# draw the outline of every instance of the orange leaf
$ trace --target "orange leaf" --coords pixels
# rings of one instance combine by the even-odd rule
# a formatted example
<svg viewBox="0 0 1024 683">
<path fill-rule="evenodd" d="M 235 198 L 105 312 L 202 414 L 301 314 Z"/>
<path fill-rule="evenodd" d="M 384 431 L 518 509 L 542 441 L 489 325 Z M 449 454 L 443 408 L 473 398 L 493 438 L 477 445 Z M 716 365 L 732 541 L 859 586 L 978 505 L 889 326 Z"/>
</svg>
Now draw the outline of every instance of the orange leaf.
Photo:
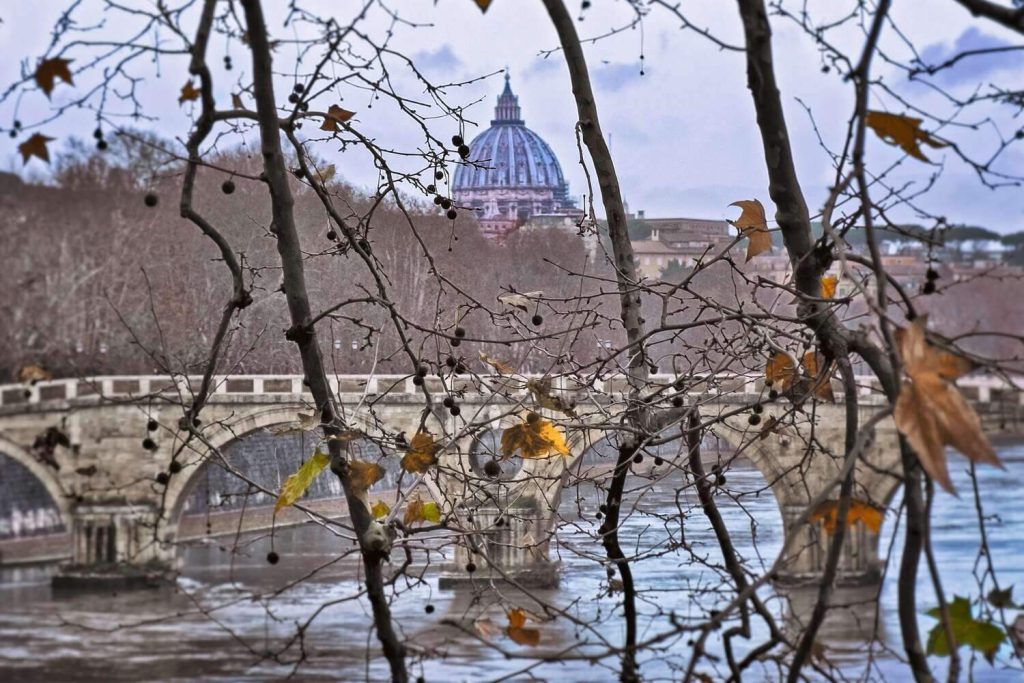
<svg viewBox="0 0 1024 683">
<path fill-rule="evenodd" d="M 34 384 L 40 381 L 47 381 L 53 379 L 53 374 L 38 364 L 29 364 L 20 368 L 17 374 L 18 382 Z"/>
<path fill-rule="evenodd" d="M 338 122 L 343 123 L 348 121 L 354 116 L 354 112 L 349 111 L 337 105 L 331 105 L 327 113 L 321 126 L 321 130 L 335 132 L 339 130 Z"/>
<path fill-rule="evenodd" d="M 742 209 L 740 217 L 731 223 L 740 231 L 741 235 L 748 238 L 748 246 L 746 256 L 746 261 L 750 261 L 753 257 L 772 249 L 772 243 L 771 236 L 768 230 L 764 207 L 758 199 L 734 201 L 730 206 L 736 206 Z"/>
<path fill-rule="evenodd" d="M 509 375 L 514 373 L 515 369 L 508 363 L 499 359 L 490 357 L 481 351 L 478 354 L 481 361 L 495 369 L 500 375 Z"/>
<path fill-rule="evenodd" d="M 501 437 L 501 446 L 502 456 L 505 460 L 518 450 L 522 458 L 539 458 L 548 457 L 554 454 L 569 456 L 570 452 L 560 429 L 555 425 L 543 419 L 535 413 L 530 412 L 523 423 L 505 429 Z"/>
<path fill-rule="evenodd" d="M 371 486 L 382 479 L 385 474 L 384 468 L 375 463 L 370 463 L 354 459 L 348 461 L 346 479 L 353 490 L 360 494 L 364 494 Z"/>
<path fill-rule="evenodd" d="M 49 164 L 50 159 L 47 144 L 55 139 L 43 135 L 39 133 L 35 133 L 27 140 L 19 145 L 18 149 L 23 158 L 23 163 L 27 163 L 31 157 L 35 156 Z"/>
<path fill-rule="evenodd" d="M 419 521 L 431 521 L 439 524 L 441 518 L 440 511 L 436 503 L 432 502 L 424 502 L 418 498 L 408 501 L 402 522 L 407 526 Z"/>
<path fill-rule="evenodd" d="M 406 472 L 423 474 L 427 472 L 431 466 L 437 462 L 436 454 L 441 448 L 429 433 L 421 431 L 415 434 L 407 451 L 400 462 L 402 467 Z"/>
<path fill-rule="evenodd" d="M 195 88 L 191 80 L 190 79 L 181 89 L 180 94 L 178 99 L 179 105 L 187 101 L 195 101 L 200 97 L 201 91 Z"/>
<path fill-rule="evenodd" d="M 949 476 L 944 447 L 950 444 L 973 462 L 983 462 L 1003 467 L 982 429 L 980 418 L 951 381 L 970 370 L 971 364 L 965 359 L 933 347 L 925 338 L 926 318 L 921 315 L 907 329 L 898 331 L 897 340 L 898 349 L 909 379 L 903 382 L 894 410 L 895 423 L 915 452 L 925 472 L 949 492 L 955 492 Z"/>
<path fill-rule="evenodd" d="M 533 647 L 539 645 L 540 639 L 540 633 L 538 629 L 525 627 L 526 615 L 522 609 L 517 608 L 509 611 L 508 614 L 509 625 L 506 630 L 507 635 L 516 643 Z"/>
<path fill-rule="evenodd" d="M 880 532 L 883 520 L 883 511 L 869 502 L 854 498 L 851 499 L 846 521 L 847 527 L 853 527 L 858 520 L 867 528 L 876 533 Z M 831 534 L 835 533 L 838 516 L 839 500 L 829 500 L 821 503 L 815 507 L 809 518 L 810 522 L 820 522 L 827 533 Z"/>
<path fill-rule="evenodd" d="M 73 85 L 72 75 L 69 69 L 70 60 L 59 58 L 52 58 L 41 61 L 34 74 L 35 81 L 49 98 L 54 88 L 55 81 L 58 79 L 70 85 Z"/>
<path fill-rule="evenodd" d="M 801 360 L 802 373 L 798 372 L 791 356 L 783 352 L 777 352 L 770 357 L 766 365 L 766 379 L 772 382 L 772 387 L 780 393 L 790 392 L 792 398 L 801 398 L 811 393 L 819 400 L 833 402 L 834 398 L 830 380 L 832 372 L 831 365 L 823 368 L 824 358 L 817 351 L 812 350 L 806 352 Z"/>
<path fill-rule="evenodd" d="M 865 117 L 865 124 L 873 130 L 885 142 L 899 146 L 909 155 L 922 161 L 929 162 L 928 158 L 922 153 L 919 143 L 923 143 L 935 148 L 943 148 L 949 144 L 935 138 L 927 132 L 920 129 L 922 119 L 876 111 L 868 111 Z"/>
<path fill-rule="evenodd" d="M 837 289 L 838 279 L 836 276 L 825 276 L 821 278 L 821 297 L 825 299 L 830 299 L 834 298 Z"/>
</svg>

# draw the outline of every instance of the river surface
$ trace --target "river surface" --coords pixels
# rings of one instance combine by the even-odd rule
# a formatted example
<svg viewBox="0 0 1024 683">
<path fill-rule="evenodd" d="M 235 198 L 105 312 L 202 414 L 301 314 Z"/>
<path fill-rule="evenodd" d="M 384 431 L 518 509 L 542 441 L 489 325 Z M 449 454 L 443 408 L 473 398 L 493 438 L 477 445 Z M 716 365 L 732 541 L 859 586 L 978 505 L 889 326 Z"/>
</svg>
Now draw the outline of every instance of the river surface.
<svg viewBox="0 0 1024 683">
<path fill-rule="evenodd" d="M 322 527 L 308 525 L 276 531 L 273 543 L 282 560 L 274 567 L 265 562 L 271 541 L 264 534 L 249 537 L 231 553 L 214 543 L 183 551 L 182 575 L 176 587 L 114 594 L 54 596 L 46 584 L 0 586 L 0 681 L 255 681 L 280 679 L 357 681 L 387 679 L 387 669 L 376 651 L 368 603 L 352 598 L 359 586 L 359 563 L 350 558 L 335 561 L 340 540 Z M 559 531 L 557 552 L 562 562 L 562 586 L 528 595 L 476 585 L 454 590 L 439 590 L 437 558 L 427 568 L 416 554 L 410 573 L 424 575 L 421 582 L 400 580 L 393 610 L 401 635 L 422 653 L 410 658 L 411 676 L 443 682 L 503 680 L 614 681 L 616 660 L 543 662 L 571 649 L 578 654 L 594 653 L 600 639 L 622 642 L 622 621 L 603 566 L 587 555 L 602 552 L 592 539 L 602 496 L 591 488 L 567 489 L 561 509 L 567 521 Z M 640 640 L 670 630 L 670 615 L 682 624 L 729 598 L 714 565 L 719 554 L 708 524 L 690 496 L 675 496 L 680 480 L 667 478 L 643 494 L 620 534 L 631 550 L 659 554 L 636 565 L 636 582 L 640 589 Z M 878 588 L 840 590 L 836 601 L 848 605 L 829 618 L 819 638 L 822 667 L 835 667 L 849 680 L 906 681 L 896 610 L 897 550 L 881 587 L 880 614 L 870 608 Z M 1017 586 L 1015 598 L 1024 598 L 1024 442 L 999 445 L 1007 470 L 979 466 L 978 481 L 985 508 L 988 545 L 1001 587 Z M 973 492 L 961 457 L 952 454 L 950 462 L 959 497 L 938 493 L 933 510 L 934 550 L 947 596 L 960 595 L 977 600 L 980 593 L 979 528 Z M 773 498 L 757 470 L 739 463 L 728 472 L 726 487 L 736 498 L 718 497 L 739 552 L 755 570 L 772 562 L 781 545 L 781 520 Z M 538 624 L 541 641 L 537 648 L 516 645 L 501 632 L 507 624 L 499 600 L 539 613 L 534 597 L 563 607 L 564 616 Z M 689 634 L 667 638 L 641 662 L 644 681 L 679 680 L 690 655 Z M 977 681 L 1023 681 L 1024 677 L 1006 642 L 993 665 L 961 648 L 963 665 Z M 792 628 L 814 599 L 813 591 L 790 591 L 787 601 L 766 588 L 762 594 L 785 628 Z M 936 602 L 923 558 L 919 584 L 920 627 L 925 636 L 936 622 L 924 613 Z M 890 511 L 883 528 L 883 553 L 890 542 L 902 547 L 902 531 Z M 769 662 L 753 666 L 744 680 L 779 680 L 778 669 Z M 718 681 L 725 668 L 712 662 L 696 668 Z M 722 653 L 717 634 L 707 642 L 709 653 Z M 299 646 L 296 627 L 313 618 Z M 754 620 L 754 644 L 764 637 L 764 627 Z M 941 674 L 947 660 L 932 657 L 933 670 Z M 1020 610 L 1006 610 L 1005 619 L 1011 623 Z M 682 526 L 677 505 L 686 511 Z"/>
</svg>

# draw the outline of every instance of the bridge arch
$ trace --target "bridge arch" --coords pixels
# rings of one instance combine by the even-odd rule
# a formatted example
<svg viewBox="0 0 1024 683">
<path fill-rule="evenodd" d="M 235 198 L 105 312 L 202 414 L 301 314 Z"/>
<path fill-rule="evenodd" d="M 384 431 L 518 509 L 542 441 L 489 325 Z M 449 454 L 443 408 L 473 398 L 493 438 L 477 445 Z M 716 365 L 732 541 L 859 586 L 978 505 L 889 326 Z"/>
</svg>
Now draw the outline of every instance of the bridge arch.
<svg viewBox="0 0 1024 683">
<path fill-rule="evenodd" d="M 72 503 L 57 474 L 54 470 L 42 463 L 29 452 L 3 436 L 0 436 L 0 455 L 5 456 L 25 469 L 41 484 L 52 501 L 65 528 L 69 530 L 72 518 Z"/>
</svg>

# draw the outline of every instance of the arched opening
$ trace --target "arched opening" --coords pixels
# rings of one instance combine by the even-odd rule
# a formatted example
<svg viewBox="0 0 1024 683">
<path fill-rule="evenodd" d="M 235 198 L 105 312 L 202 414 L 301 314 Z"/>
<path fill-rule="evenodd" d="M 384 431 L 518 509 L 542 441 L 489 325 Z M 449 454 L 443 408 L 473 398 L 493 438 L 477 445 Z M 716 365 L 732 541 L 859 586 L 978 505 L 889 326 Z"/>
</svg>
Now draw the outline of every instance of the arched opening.
<svg viewBox="0 0 1024 683">
<path fill-rule="evenodd" d="M 66 499 L 61 492 L 55 476 L 28 454 L 9 443 L 0 442 L 0 565 L 4 570 L 0 575 L 4 581 L 32 578 L 20 571 L 11 572 L 7 568 L 45 565 L 53 565 L 70 557 L 71 551 L 69 510 Z"/>
</svg>

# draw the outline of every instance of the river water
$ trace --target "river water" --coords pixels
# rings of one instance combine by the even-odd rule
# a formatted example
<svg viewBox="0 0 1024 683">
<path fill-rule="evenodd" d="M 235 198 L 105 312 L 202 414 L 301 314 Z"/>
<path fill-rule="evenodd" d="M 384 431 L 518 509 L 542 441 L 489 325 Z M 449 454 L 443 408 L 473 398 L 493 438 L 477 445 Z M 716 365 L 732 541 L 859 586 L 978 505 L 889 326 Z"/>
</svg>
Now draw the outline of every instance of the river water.
<svg viewBox="0 0 1024 683">
<path fill-rule="evenodd" d="M 281 679 L 358 681 L 387 679 L 387 670 L 377 651 L 367 602 L 351 599 L 359 587 L 359 563 L 350 558 L 335 562 L 340 540 L 321 526 L 308 525 L 277 531 L 273 543 L 282 560 L 273 567 L 264 561 L 271 541 L 264 535 L 249 537 L 231 553 L 212 543 L 184 551 L 182 575 L 175 588 L 117 594 L 54 596 L 47 585 L 0 586 L 0 681 L 188 681 L 252 681 Z M 578 658 L 555 662 L 561 653 L 592 654 L 601 639 L 622 642 L 622 621 L 603 566 L 586 555 L 601 552 L 591 537 L 600 522 L 595 516 L 602 497 L 590 487 L 565 491 L 557 550 L 563 566 L 561 587 L 526 595 L 502 589 L 501 596 L 485 585 L 440 591 L 436 559 L 424 570 L 422 582 L 400 580 L 396 587 L 402 594 L 392 607 L 402 636 L 418 650 L 410 661 L 412 675 L 431 681 L 542 680 L 595 682 L 616 679 L 614 659 L 594 663 Z M 640 640 L 668 631 L 671 617 L 682 624 L 729 598 L 715 565 L 718 551 L 707 522 L 690 497 L 677 498 L 671 477 L 643 494 L 620 534 L 633 550 L 652 554 L 635 568 L 640 594 Z M 837 601 L 846 606 L 829 618 L 820 636 L 821 667 L 833 667 L 850 680 L 906 681 L 896 613 L 896 551 L 881 589 L 880 613 L 870 608 L 878 588 L 839 590 Z M 1008 470 L 978 468 L 978 478 L 986 513 L 989 548 L 1001 587 L 1019 586 L 1017 598 L 1024 598 L 1024 443 L 1014 442 L 998 448 Z M 959 498 L 940 492 L 933 511 L 934 550 L 947 596 L 979 597 L 979 528 L 971 486 L 959 455 L 950 456 Z M 756 469 L 739 465 L 729 470 L 726 487 L 736 500 L 720 495 L 721 507 L 739 550 L 752 568 L 770 565 L 781 544 L 781 520 L 774 500 Z M 506 623 L 500 600 L 539 614 L 534 597 L 563 607 L 563 617 L 537 624 L 542 642 L 535 648 L 517 645 L 500 633 Z M 679 680 L 692 650 L 686 634 L 664 640 L 642 660 L 644 681 Z M 961 648 L 964 666 L 977 681 L 1023 681 L 1024 675 L 1007 642 L 992 665 Z M 813 591 L 791 591 L 786 601 L 767 588 L 761 593 L 784 626 L 791 629 L 814 599 Z M 936 602 L 923 560 L 919 582 L 920 626 L 925 635 L 937 622 L 923 613 Z M 902 547 L 902 532 L 890 511 L 883 528 L 883 546 Z M 744 680 L 779 680 L 778 669 L 768 662 L 753 665 Z M 718 681 L 726 669 L 720 663 L 703 663 L 696 668 Z M 299 647 L 296 626 L 313 618 Z M 722 653 L 717 634 L 708 641 L 709 653 Z M 765 629 L 754 620 L 754 644 L 764 637 Z M 944 671 L 945 659 L 931 658 L 936 673 Z M 422 557 L 414 557 L 412 575 L 423 570 Z M 1019 610 L 1007 610 L 1005 617 L 1011 623 Z"/>
</svg>

